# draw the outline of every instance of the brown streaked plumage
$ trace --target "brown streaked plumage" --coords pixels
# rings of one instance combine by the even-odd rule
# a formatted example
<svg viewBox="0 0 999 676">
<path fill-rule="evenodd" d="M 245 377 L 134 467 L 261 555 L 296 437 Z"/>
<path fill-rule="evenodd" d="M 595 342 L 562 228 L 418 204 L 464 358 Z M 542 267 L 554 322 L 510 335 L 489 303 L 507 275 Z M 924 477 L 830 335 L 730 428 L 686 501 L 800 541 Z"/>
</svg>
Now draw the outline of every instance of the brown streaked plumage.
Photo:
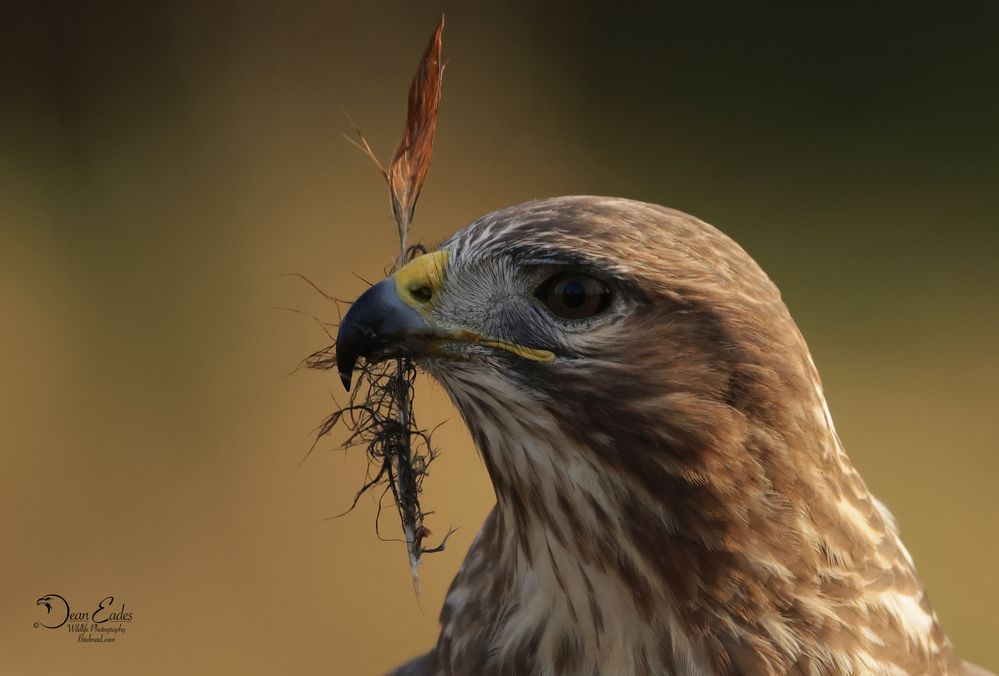
<svg viewBox="0 0 999 676">
<path fill-rule="evenodd" d="M 414 357 L 451 395 L 485 460 L 498 500 L 448 593 L 441 615 L 441 635 L 433 651 L 399 669 L 398 674 L 958 674 L 965 669 L 941 628 L 889 513 L 873 498 L 839 443 L 808 348 L 772 282 L 737 244 L 701 220 L 663 207 L 615 198 L 565 197 L 527 203 L 482 217 L 442 245 L 447 266 L 420 307 L 399 286 L 399 307 L 409 307 L 405 322 L 392 324 L 395 309 L 358 301 L 356 317 L 378 315 L 379 326 L 346 315 L 350 345 L 338 345 L 341 371 L 348 375 L 358 354 L 373 360 L 401 354 Z M 611 290 L 611 304 L 589 319 L 567 321 L 554 316 L 534 294 L 553 274 L 568 270 L 596 277 Z M 503 344 L 554 353 L 552 360 L 528 358 Z"/>
</svg>

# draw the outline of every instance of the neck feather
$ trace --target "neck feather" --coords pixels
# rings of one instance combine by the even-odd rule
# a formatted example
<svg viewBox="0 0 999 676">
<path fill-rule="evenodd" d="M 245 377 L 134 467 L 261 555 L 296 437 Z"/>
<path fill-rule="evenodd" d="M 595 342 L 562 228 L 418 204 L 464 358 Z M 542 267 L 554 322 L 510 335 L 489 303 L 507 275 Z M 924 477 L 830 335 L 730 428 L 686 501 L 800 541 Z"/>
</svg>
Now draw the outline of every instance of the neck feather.
<svg viewBox="0 0 999 676">
<path fill-rule="evenodd" d="M 929 664 L 943 674 L 955 660 L 886 511 L 872 498 L 840 446 L 819 386 L 800 394 L 798 410 L 782 411 L 780 430 L 726 403 L 683 392 L 629 403 L 634 408 L 662 412 L 663 425 L 616 427 L 593 417 L 573 425 L 504 380 L 464 382 L 459 373 L 443 381 L 466 419 L 487 465 L 497 496 L 497 508 L 483 529 L 449 595 L 442 617 L 447 652 L 467 666 L 474 645 L 492 646 L 478 667 L 532 671 L 524 660 L 564 666 L 554 673 L 573 673 L 595 668 L 601 673 L 741 672 L 780 673 L 815 663 L 882 673 L 924 671 Z"/>
</svg>

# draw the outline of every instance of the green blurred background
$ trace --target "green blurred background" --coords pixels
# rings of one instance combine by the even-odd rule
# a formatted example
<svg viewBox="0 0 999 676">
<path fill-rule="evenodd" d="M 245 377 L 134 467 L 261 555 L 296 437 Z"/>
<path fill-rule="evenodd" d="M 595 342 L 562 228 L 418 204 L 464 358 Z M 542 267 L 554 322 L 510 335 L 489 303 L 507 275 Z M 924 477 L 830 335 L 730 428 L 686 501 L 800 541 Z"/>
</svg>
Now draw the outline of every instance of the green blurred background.
<svg viewBox="0 0 999 676">
<path fill-rule="evenodd" d="M 445 10 L 447 70 L 435 161 L 416 219 L 415 236 L 431 244 L 486 211 L 532 198 L 571 193 L 612 194 L 663 203 L 698 215 L 740 240 L 778 283 L 812 347 L 840 433 L 870 486 L 893 510 L 946 628 L 965 657 L 999 669 L 999 522 L 997 405 L 999 401 L 999 59 L 999 4 L 821 3 L 770 9 L 747 3 L 481 6 L 416 2 L 178 2 L 24 4 L 4 9 L 0 111 L 0 542 L 0 668 L 5 674 L 218 673 L 375 674 L 432 645 L 444 591 L 493 500 L 483 466 L 440 389 L 423 382 L 418 405 L 425 424 L 450 418 L 437 437 L 443 451 L 423 496 L 436 534 L 460 525 L 447 552 L 425 559 L 423 599 L 414 598 L 401 545 L 376 540 L 371 499 L 340 520 L 322 520 L 346 508 L 366 469 L 363 454 L 335 452 L 336 438 L 299 464 L 340 386 L 333 374 L 289 371 L 327 340 L 311 318 L 271 308 L 289 307 L 335 320 L 335 308 L 289 273 L 303 273 L 331 292 L 351 299 L 391 261 L 394 235 L 384 185 L 363 156 L 341 139 L 347 110 L 385 158 L 402 132 L 405 90 L 438 15 Z M 37 597 L 58 592 L 82 608 L 112 593 L 136 618 L 115 645 L 77 645 L 67 633 L 34 629 Z"/>
</svg>

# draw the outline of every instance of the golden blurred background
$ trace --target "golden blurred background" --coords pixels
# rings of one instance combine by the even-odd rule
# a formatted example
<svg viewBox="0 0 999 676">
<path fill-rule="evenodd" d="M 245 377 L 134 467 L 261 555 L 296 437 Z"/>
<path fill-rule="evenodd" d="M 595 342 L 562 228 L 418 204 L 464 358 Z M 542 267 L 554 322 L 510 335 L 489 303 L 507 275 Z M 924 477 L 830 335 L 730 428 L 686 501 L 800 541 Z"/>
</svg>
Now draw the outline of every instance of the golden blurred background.
<svg viewBox="0 0 999 676">
<path fill-rule="evenodd" d="M 335 320 L 335 307 L 289 273 L 301 273 L 340 297 L 353 298 L 392 260 L 394 233 L 384 185 L 366 159 L 339 136 L 350 129 L 342 106 L 386 158 L 401 134 L 406 88 L 436 20 L 445 11 L 446 75 L 434 165 L 416 216 L 415 236 L 431 244 L 485 212 L 530 198 L 573 193 L 613 194 L 667 204 L 701 216 L 741 241 L 780 285 L 822 372 L 840 434 L 871 487 L 896 514 L 943 623 L 965 658 L 999 669 L 999 491 L 999 390 L 999 127 L 999 4 L 846 3 L 766 9 L 754 4 L 544 4 L 513 6 L 412 2 L 178 2 L 25 4 L 4 9 L 0 114 L 0 459 L 0 672 L 7 674 L 377 674 L 432 645 L 444 591 L 493 500 L 484 468 L 440 388 L 422 382 L 417 409 L 427 426 L 449 418 L 436 439 L 442 451 L 423 494 L 435 535 L 459 527 L 446 552 L 423 560 L 423 598 L 414 597 L 402 545 L 377 541 L 372 498 L 341 519 L 323 520 L 347 508 L 367 466 L 361 450 L 343 454 L 329 438 L 301 465 L 317 425 L 341 396 L 336 374 L 289 371 L 327 340 L 315 322 L 282 306 Z M 78 644 L 71 633 L 32 627 L 42 616 L 36 598 L 58 592 L 81 611 L 111 594 L 135 616 L 115 644 Z"/>
</svg>

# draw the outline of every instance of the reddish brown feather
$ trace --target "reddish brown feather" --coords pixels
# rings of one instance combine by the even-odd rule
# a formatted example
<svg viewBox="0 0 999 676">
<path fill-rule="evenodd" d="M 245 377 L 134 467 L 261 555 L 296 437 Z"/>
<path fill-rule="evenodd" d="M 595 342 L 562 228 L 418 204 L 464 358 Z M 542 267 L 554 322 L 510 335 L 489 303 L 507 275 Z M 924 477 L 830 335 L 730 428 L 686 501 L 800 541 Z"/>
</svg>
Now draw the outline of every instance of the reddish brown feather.
<svg viewBox="0 0 999 676">
<path fill-rule="evenodd" d="M 401 246 L 401 259 L 405 258 L 407 234 L 422 187 L 430 168 L 443 80 L 443 65 L 441 58 L 444 17 L 442 16 L 433 34 L 409 89 L 407 120 L 402 138 L 393 156 L 387 179 L 389 183 L 393 212 L 398 226 Z"/>
</svg>

